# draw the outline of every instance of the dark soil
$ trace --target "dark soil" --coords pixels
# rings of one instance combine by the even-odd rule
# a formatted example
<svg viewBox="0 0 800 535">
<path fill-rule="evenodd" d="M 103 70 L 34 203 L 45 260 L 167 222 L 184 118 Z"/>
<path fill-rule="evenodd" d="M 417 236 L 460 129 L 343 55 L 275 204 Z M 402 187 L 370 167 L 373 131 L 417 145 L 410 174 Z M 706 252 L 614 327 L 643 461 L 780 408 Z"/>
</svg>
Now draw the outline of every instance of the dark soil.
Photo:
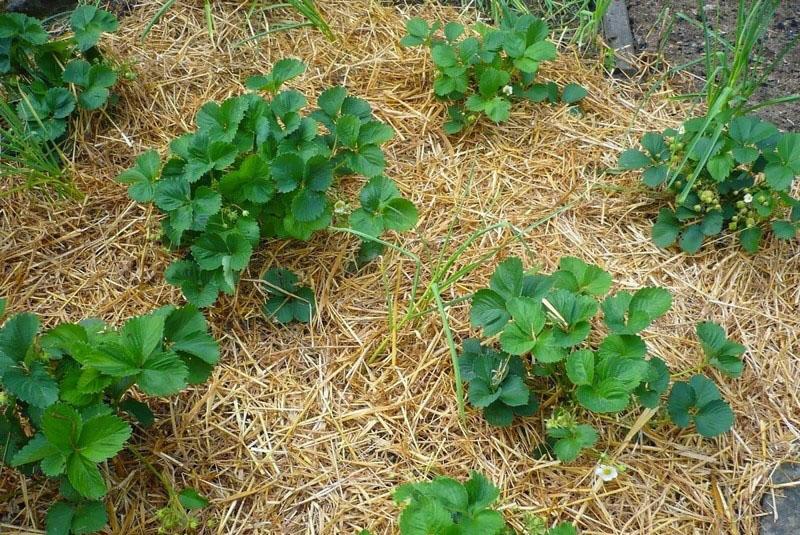
<svg viewBox="0 0 800 535">
<path fill-rule="evenodd" d="M 700 21 L 696 0 L 626 0 L 633 30 L 639 52 L 663 52 L 665 58 L 673 66 L 682 65 L 701 56 L 705 47 L 702 32 L 685 21 L 676 18 L 671 32 L 667 36 L 665 28 L 676 13 L 681 12 Z M 800 33 L 800 0 L 783 0 L 766 36 L 763 53 L 770 60 Z M 755 102 L 800 92 L 800 45 L 788 53 L 768 79 L 767 84 L 753 96 Z M 730 37 L 735 30 L 738 0 L 714 0 L 704 2 L 707 19 L 712 26 Z M 784 130 L 800 131 L 800 101 L 763 109 L 759 113 L 762 117 L 773 122 Z M 699 65 L 691 69 L 695 74 L 702 75 L 704 69 Z"/>
</svg>

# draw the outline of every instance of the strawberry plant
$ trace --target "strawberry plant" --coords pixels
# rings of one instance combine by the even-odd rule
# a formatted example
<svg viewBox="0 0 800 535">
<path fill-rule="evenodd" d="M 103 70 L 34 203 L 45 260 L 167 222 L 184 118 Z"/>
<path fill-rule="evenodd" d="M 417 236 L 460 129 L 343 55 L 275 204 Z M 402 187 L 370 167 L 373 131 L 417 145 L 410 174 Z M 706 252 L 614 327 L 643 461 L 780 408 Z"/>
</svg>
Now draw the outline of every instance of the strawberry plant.
<svg viewBox="0 0 800 535">
<path fill-rule="evenodd" d="M 542 19 L 506 10 L 498 28 L 479 23 L 469 30 L 459 23 L 449 22 L 443 26 L 438 22 L 431 24 L 420 18 L 410 19 L 406 25 L 407 33 L 400 42 L 405 47 L 427 46 L 437 71 L 433 86 L 436 97 L 450 103 L 448 110 L 449 120 L 444 127 L 447 134 L 456 134 L 475 122 L 479 115 L 484 115 L 497 124 L 508 120 L 513 101 L 547 102 L 554 103 L 560 100 L 573 107 L 587 95 L 586 90 L 577 84 L 568 84 L 560 96 L 558 86 L 552 82 L 535 82 L 541 63 L 556 59 L 557 53 L 555 45 L 548 40 L 549 27 Z"/>
<path fill-rule="evenodd" d="M 792 196 L 793 183 L 800 172 L 800 133 L 782 133 L 772 124 L 752 116 L 735 116 L 727 120 L 720 115 L 708 125 L 705 117 L 689 119 L 680 130 L 668 129 L 661 133 L 647 133 L 641 140 L 642 150 L 630 149 L 621 154 L 619 165 L 623 170 L 642 169 L 642 179 L 648 187 L 664 190 L 671 206 L 661 208 L 652 231 L 653 242 L 660 247 L 668 247 L 676 243 L 687 253 L 696 253 L 707 239 L 727 232 L 737 234 L 741 245 L 748 253 L 756 253 L 767 230 L 783 241 L 795 239 L 800 222 L 800 201 Z"/>
<path fill-rule="evenodd" d="M 334 188 L 341 176 L 359 175 L 370 179 L 360 192 L 361 206 L 349 215 L 349 226 L 367 240 L 388 231 L 408 231 L 417 221 L 417 211 L 411 202 L 402 198 L 393 182 L 384 176 L 385 158 L 381 146 L 394 136 L 391 127 L 375 119 L 368 102 L 348 95 L 344 87 L 332 87 L 318 96 L 318 108 L 305 114 L 306 98 L 298 90 L 280 88 L 283 84 L 305 72 L 305 65 L 297 59 L 278 60 L 270 74 L 248 78 L 247 88 L 267 93 L 265 98 L 254 92 L 204 105 L 196 115 L 197 131 L 179 137 L 170 144 L 170 155 L 163 166 L 155 150 L 138 157 L 135 166 L 119 175 L 119 181 L 129 185 L 129 196 L 138 202 L 153 203 L 167 216 L 162 221 L 163 239 L 170 248 L 185 250 L 185 257 L 172 263 L 165 274 L 168 282 L 181 288 L 187 300 L 200 307 L 211 306 L 222 292 L 232 295 L 240 276 L 263 238 L 289 238 L 308 240 L 352 211 Z M 296 319 L 306 318 L 309 313 L 294 306 L 282 311 Z"/>
<path fill-rule="evenodd" d="M 70 19 L 71 36 L 51 38 L 39 20 L 19 13 L 0 13 L 0 79 L 6 98 L 15 104 L 18 115 L 33 138 L 41 143 L 60 140 L 66 134 L 68 120 L 78 109 L 95 110 L 105 105 L 111 95 L 110 90 L 117 81 L 118 74 L 96 46 L 103 33 L 116 31 L 118 24 L 113 14 L 91 5 L 81 5 L 75 9 Z"/>
<path fill-rule="evenodd" d="M 29 312 L 11 316 L 0 329 L 0 440 L 3 445 L 2 463 L 19 469 L 27 475 L 43 475 L 57 480 L 62 499 L 52 504 L 47 515 L 47 533 L 55 535 L 84 534 L 102 530 L 107 520 L 105 508 L 101 501 L 108 491 L 101 465 L 127 447 L 133 432 L 130 419 L 145 427 L 153 422 L 153 415 L 147 405 L 129 395 L 133 387 L 143 394 L 161 396 L 176 394 L 190 384 L 202 383 L 208 378 L 219 357 L 219 346 L 209 334 L 204 316 L 190 304 L 184 308 L 164 307 L 149 314 L 129 319 L 120 329 L 114 329 L 97 320 L 86 320 L 76 324 L 61 324 L 41 334 L 39 319 Z"/>
<path fill-rule="evenodd" d="M 597 441 L 597 433 L 589 424 L 579 422 L 579 412 L 619 414 L 637 404 L 652 409 L 657 408 L 670 383 L 669 371 L 664 361 L 650 354 L 641 333 L 670 309 L 672 300 L 670 293 L 662 288 L 642 288 L 634 292 L 622 291 L 607 296 L 612 283 L 610 275 L 597 266 L 587 264 L 576 258 L 563 257 L 557 271 L 549 275 L 525 272 L 519 258 L 510 258 L 500 264 L 490 279 L 489 288 L 479 290 L 473 295 L 470 316 L 472 327 L 480 328 L 486 338 L 497 342 L 483 345 L 476 339 L 465 340 L 459 365 L 462 376 L 469 385 L 468 402 L 483 410 L 484 417 L 492 426 L 510 426 L 515 418 L 527 416 L 537 410 L 536 387 L 546 381 L 564 403 L 546 423 L 547 442 L 558 459 L 572 461 Z M 716 389 L 708 378 L 699 375 L 687 383 L 675 383 L 670 395 L 669 414 L 677 425 L 685 427 L 694 422 L 700 435 L 711 437 L 727 431 L 733 423 L 733 414 Z M 696 329 L 705 355 L 701 367 L 711 366 L 732 377 L 740 376 L 743 366 L 740 358 L 746 348 L 727 338 L 723 329 L 714 323 L 703 322 Z M 597 317 L 601 313 L 605 332 L 596 335 Z"/>
<path fill-rule="evenodd" d="M 510 535 L 517 532 L 507 525 L 501 513 L 491 507 L 498 499 L 500 491 L 480 473 L 472 471 L 468 480 L 463 484 L 452 478 L 441 476 L 427 482 L 404 484 L 397 488 L 393 497 L 396 503 L 403 507 L 399 521 L 400 535 Z M 531 533 L 535 535 L 577 535 L 575 528 L 570 523 L 562 523 L 548 530 L 542 521 Z"/>
<path fill-rule="evenodd" d="M 313 292 L 310 287 L 298 286 L 298 277 L 290 271 L 278 268 L 272 268 L 264 275 L 263 279 L 267 285 L 268 298 L 263 307 L 263 311 L 266 316 L 280 323 L 289 323 L 294 321 L 309 323 L 315 310 L 315 301 Z"/>
</svg>

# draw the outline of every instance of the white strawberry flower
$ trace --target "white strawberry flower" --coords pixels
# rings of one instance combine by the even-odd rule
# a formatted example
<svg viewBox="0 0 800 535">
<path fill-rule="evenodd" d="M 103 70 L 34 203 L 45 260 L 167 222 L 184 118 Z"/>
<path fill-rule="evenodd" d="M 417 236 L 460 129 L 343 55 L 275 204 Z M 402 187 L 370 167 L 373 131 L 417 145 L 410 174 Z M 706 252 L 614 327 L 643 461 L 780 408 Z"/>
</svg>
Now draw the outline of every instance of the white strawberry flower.
<svg viewBox="0 0 800 535">
<path fill-rule="evenodd" d="M 752 202 L 753 201 L 753 197 L 752 194 L 748 193 L 744 195 L 744 202 L 748 204 Z"/>
<path fill-rule="evenodd" d="M 502 91 L 505 95 L 510 96 L 513 94 L 513 87 L 510 85 L 505 85 L 502 89 Z"/>
<path fill-rule="evenodd" d="M 595 471 L 595 475 L 605 482 L 610 482 L 618 477 L 618 471 L 615 466 L 611 465 L 600 464 L 596 467 Z"/>
</svg>

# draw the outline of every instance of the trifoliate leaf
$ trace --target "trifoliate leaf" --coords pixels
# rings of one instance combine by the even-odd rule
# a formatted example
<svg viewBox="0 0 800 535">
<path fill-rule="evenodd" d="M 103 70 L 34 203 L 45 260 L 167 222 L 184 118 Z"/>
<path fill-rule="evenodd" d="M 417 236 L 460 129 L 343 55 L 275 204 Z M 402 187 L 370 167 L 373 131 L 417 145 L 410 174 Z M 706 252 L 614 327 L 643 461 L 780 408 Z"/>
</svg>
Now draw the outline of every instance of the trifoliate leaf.
<svg viewBox="0 0 800 535">
<path fill-rule="evenodd" d="M 158 153 L 154 150 L 150 150 L 138 156 L 133 167 L 123 172 L 117 177 L 117 181 L 125 184 L 129 184 L 128 193 L 129 197 L 137 202 L 144 203 L 153 202 L 155 194 L 155 183 L 159 175 L 161 164 Z"/>
<path fill-rule="evenodd" d="M 598 296 L 605 294 L 611 286 L 612 279 L 609 274 L 596 265 L 588 264 L 577 258 L 568 256 L 561 258 L 559 265 L 559 270 L 553 273 L 552 277 L 556 288 L 561 288 L 572 292 Z"/>
<path fill-rule="evenodd" d="M 280 323 L 289 323 L 293 321 L 309 323 L 315 311 L 315 301 L 313 291 L 308 287 L 302 287 L 297 284 L 298 280 L 297 276 L 290 271 L 278 268 L 272 268 L 264 275 L 264 279 L 269 297 L 262 308 L 266 316 Z"/>
<path fill-rule="evenodd" d="M 8 39 L 21 41 L 33 45 L 44 45 L 48 40 L 49 36 L 38 19 L 20 13 L 12 12 L 5 12 L 0 15 L 0 40 Z"/>
<path fill-rule="evenodd" d="M 224 235 L 215 233 L 205 233 L 197 239 L 191 247 L 192 255 L 201 269 L 206 270 L 213 270 L 221 267 L 225 270 L 240 271 L 247 267 L 253 251 L 251 244 L 244 236 L 237 232 L 232 232 Z"/>
<path fill-rule="evenodd" d="M 169 284 L 180 287 L 186 300 L 198 307 L 203 308 L 213 305 L 217 298 L 221 288 L 214 272 L 201 270 L 196 262 L 188 260 L 178 260 L 169 265 L 165 273 L 165 279 Z"/>
<path fill-rule="evenodd" d="M 696 330 L 697 334 L 701 341 L 703 350 L 707 360 L 713 366 L 731 377 L 737 377 L 741 375 L 743 368 L 743 364 L 740 357 L 745 351 L 745 347 L 728 339 L 723 328 L 717 324 L 712 322 L 702 322 L 697 325 Z"/>
<path fill-rule="evenodd" d="M 643 407 L 654 409 L 659 406 L 661 396 L 666 390 L 669 384 L 669 371 L 664 360 L 654 357 L 648 361 L 648 368 L 640 385 L 636 388 L 635 393 Z"/>
<path fill-rule="evenodd" d="M 103 10 L 91 5 L 81 5 L 75 9 L 70 19 L 70 25 L 74 33 L 75 40 L 80 51 L 84 52 L 96 45 L 102 33 L 116 31 L 118 27 L 118 22 L 115 16 L 107 11 Z"/>
<path fill-rule="evenodd" d="M 582 424 L 571 428 L 556 427 L 547 429 L 548 438 L 555 441 L 553 445 L 553 450 L 557 458 L 563 462 L 570 462 L 575 460 L 580 454 L 583 449 L 591 447 L 595 444 L 598 438 L 596 431 L 589 425 Z"/>
<path fill-rule="evenodd" d="M 304 73 L 306 69 L 306 65 L 299 59 L 288 58 L 280 60 L 275 63 L 271 72 L 265 76 L 253 76 L 248 78 L 245 85 L 249 90 L 276 92 L 282 84 Z"/>
<path fill-rule="evenodd" d="M 365 186 L 360 193 L 361 208 L 353 212 L 350 219 L 351 227 L 359 232 L 375 237 L 379 236 L 386 230 L 404 231 L 414 227 L 419 216 L 413 204 L 400 197 L 399 192 L 394 182 L 381 175 L 372 178 Z"/>
<path fill-rule="evenodd" d="M 211 102 L 204 104 L 198 112 L 195 119 L 198 126 L 198 131 L 202 132 L 214 141 L 232 142 L 236 137 L 239 127 L 249 106 L 248 100 L 241 98 L 230 98 L 221 103 Z"/>
<path fill-rule="evenodd" d="M 643 288 L 638 290 L 632 295 L 627 292 L 620 292 L 606 299 L 602 305 L 605 323 L 612 332 L 620 334 L 636 334 L 651 325 L 653 321 L 667 312 L 671 306 L 672 301 L 671 294 L 663 288 Z"/>
<path fill-rule="evenodd" d="M 62 76 L 65 82 L 75 84 L 81 88 L 78 94 L 78 102 L 83 109 L 92 110 L 100 108 L 108 99 L 110 92 L 108 88 L 113 86 L 117 80 L 117 73 L 107 65 L 101 64 L 90 65 L 86 60 L 76 59 L 67 64 Z"/>
<path fill-rule="evenodd" d="M 674 384 L 668 400 L 667 408 L 671 419 L 678 427 L 688 427 L 693 421 L 696 425 L 698 433 L 705 437 L 714 437 L 729 430 L 733 424 L 734 418 L 733 413 L 727 403 L 723 401 L 716 385 L 709 379 L 701 375 L 695 375 L 687 382 L 679 382 Z"/>
</svg>

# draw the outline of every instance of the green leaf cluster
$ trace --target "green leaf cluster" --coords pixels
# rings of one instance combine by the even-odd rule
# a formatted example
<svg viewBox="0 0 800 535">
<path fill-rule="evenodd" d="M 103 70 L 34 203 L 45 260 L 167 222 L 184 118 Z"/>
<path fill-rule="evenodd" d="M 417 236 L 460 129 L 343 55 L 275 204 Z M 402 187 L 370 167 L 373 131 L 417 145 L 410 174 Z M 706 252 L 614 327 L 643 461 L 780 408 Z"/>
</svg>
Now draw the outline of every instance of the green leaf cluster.
<svg viewBox="0 0 800 535">
<path fill-rule="evenodd" d="M 314 295 L 311 288 L 298 285 L 298 277 L 291 271 L 279 268 L 273 268 L 266 272 L 263 278 L 266 284 L 268 297 L 263 307 L 264 314 L 269 318 L 283 324 L 295 321 L 309 324 L 316 308 Z"/>
<path fill-rule="evenodd" d="M 436 72 L 433 88 L 437 98 L 452 103 L 448 110 L 449 120 L 444 126 L 447 134 L 455 134 L 476 121 L 479 115 L 484 115 L 496 123 L 507 121 L 513 103 L 518 101 L 547 102 L 553 103 L 561 101 L 570 106 L 577 105 L 587 94 L 586 90 L 577 84 L 568 84 L 559 97 L 559 87 L 553 82 L 536 82 L 540 64 L 556 59 L 557 53 L 555 45 L 548 39 L 550 31 L 546 23 L 540 18 L 507 10 L 498 28 L 480 23 L 469 29 L 455 22 L 430 24 L 421 18 L 411 18 L 406 25 L 407 33 L 400 42 L 405 47 L 424 46 L 429 48 Z"/>
<path fill-rule="evenodd" d="M 668 400 L 667 409 L 671 420 L 679 427 L 684 428 L 694 423 L 699 434 L 704 437 L 711 438 L 728 431 L 734 423 L 734 414 L 730 407 L 722 398 L 718 388 L 713 381 L 703 375 L 695 375 L 687 382 L 677 382 L 673 387 Z"/>
<path fill-rule="evenodd" d="M 519 357 L 496 351 L 488 347 L 482 347 L 478 339 L 465 339 L 459 364 L 463 380 L 469 383 L 469 401 L 472 405 L 483 409 L 483 415 L 491 425 L 502 427 L 510 426 L 515 416 L 530 416 L 538 410 L 538 402 L 526 382 L 527 372 L 523 363 Z"/>
<path fill-rule="evenodd" d="M 29 473 L 36 472 L 60 480 L 62 499 L 52 505 L 47 516 L 48 534 L 83 534 L 100 530 L 106 523 L 105 508 L 99 500 L 108 492 L 100 465 L 120 452 L 131 436 L 132 428 L 122 416 L 126 414 L 142 425 L 152 424 L 153 416 L 146 404 L 126 395 L 133 386 L 146 395 L 161 396 L 175 394 L 188 385 L 206 381 L 219 357 L 218 343 L 210 336 L 203 316 L 193 305 L 180 308 L 166 306 L 148 314 L 130 319 L 119 329 L 114 329 L 97 320 L 86 320 L 75 324 L 65 323 L 41 333 L 39 319 L 31 313 L 14 314 L 0 328 L 0 388 L 5 402 L 0 417 L 0 443 L 4 444 L 1 462 Z"/>
<path fill-rule="evenodd" d="M 155 150 L 137 157 L 135 166 L 119 175 L 119 181 L 129 185 L 129 197 L 141 203 L 153 202 L 166 216 L 162 221 L 163 239 L 172 248 L 185 250 L 187 256 L 172 263 L 165 274 L 168 282 L 181 288 L 187 300 L 200 307 L 212 306 L 221 292 L 232 294 L 257 245 L 265 238 L 290 238 L 305 240 L 333 224 L 340 203 L 334 187 L 341 176 L 360 175 L 369 179 L 360 194 L 361 207 L 351 213 L 349 224 L 366 239 L 375 238 L 388 230 L 404 231 L 414 226 L 419 215 L 412 204 L 401 197 L 394 183 L 383 175 L 385 159 L 381 146 L 393 137 L 393 129 L 376 119 L 368 102 L 348 95 L 344 87 L 332 87 L 318 96 L 317 109 L 305 114 L 306 97 L 296 89 L 281 89 L 281 85 L 305 72 L 305 65 L 297 59 L 278 60 L 270 74 L 248 78 L 247 88 L 266 91 L 267 96 L 251 93 L 204 105 L 196 115 L 197 130 L 171 141 L 169 158 L 162 164 Z"/>
<path fill-rule="evenodd" d="M 464 341 L 460 363 L 462 375 L 469 384 L 468 402 L 482 409 L 488 423 L 500 426 L 510 426 L 514 416 L 528 415 L 536 410 L 534 384 L 547 380 L 559 389 L 566 408 L 548 421 L 547 433 L 552 450 L 559 459 L 569 462 L 597 441 L 597 433 L 588 425 L 579 423 L 572 410 L 578 408 L 594 413 L 620 413 L 636 405 L 656 409 L 670 384 L 669 370 L 663 360 L 650 354 L 641 333 L 671 308 L 671 294 L 663 288 L 650 287 L 608 294 L 612 283 L 611 276 L 600 268 L 573 257 L 563 257 L 558 270 L 549 275 L 525 272 L 520 258 L 510 258 L 500 263 L 490 279 L 488 288 L 478 290 L 472 297 L 470 316 L 472 327 L 481 329 L 484 336 L 498 342 L 500 351 L 473 339 Z M 696 327 L 705 355 L 703 364 L 709 364 L 734 377 L 741 374 L 743 346 L 729 340 L 720 326 L 705 321 Z M 721 421 L 720 426 L 727 429 L 731 425 Z"/>
<path fill-rule="evenodd" d="M 111 96 L 111 89 L 117 82 L 117 72 L 98 50 L 97 44 L 103 33 L 116 31 L 118 24 L 115 15 L 91 5 L 82 5 L 76 8 L 69 20 L 73 35 L 51 37 L 44 28 L 41 20 L 18 13 L 0 13 L 0 83 L 7 98 L 16 108 L 17 114 L 34 140 L 41 143 L 59 141 L 65 136 L 69 119 L 78 109 L 95 110 L 105 105 Z"/>
<path fill-rule="evenodd" d="M 404 535 L 498 535 L 506 531 L 506 523 L 501 513 L 491 508 L 499 496 L 499 490 L 481 474 L 473 471 L 469 479 L 463 484 L 452 478 L 441 476 L 426 482 L 404 484 L 397 488 L 393 496 L 396 503 L 403 506 L 399 521 L 400 533 Z"/>
<path fill-rule="evenodd" d="M 743 249 L 751 254 L 757 252 L 767 231 L 782 240 L 795 239 L 800 222 L 800 200 L 792 196 L 794 180 L 800 173 L 800 134 L 780 132 L 773 124 L 753 116 L 732 116 L 724 114 L 708 124 L 705 116 L 686 120 L 681 130 L 668 129 L 661 133 L 648 133 L 641 139 L 641 149 L 628 149 L 620 156 L 619 167 L 626 170 L 641 170 L 644 183 L 652 188 L 663 189 L 672 200 L 671 206 L 661 208 L 652 230 L 653 242 L 660 247 L 668 247 L 677 243 L 684 252 L 693 253 L 699 251 L 706 240 L 725 233 L 736 234 Z"/>
</svg>

